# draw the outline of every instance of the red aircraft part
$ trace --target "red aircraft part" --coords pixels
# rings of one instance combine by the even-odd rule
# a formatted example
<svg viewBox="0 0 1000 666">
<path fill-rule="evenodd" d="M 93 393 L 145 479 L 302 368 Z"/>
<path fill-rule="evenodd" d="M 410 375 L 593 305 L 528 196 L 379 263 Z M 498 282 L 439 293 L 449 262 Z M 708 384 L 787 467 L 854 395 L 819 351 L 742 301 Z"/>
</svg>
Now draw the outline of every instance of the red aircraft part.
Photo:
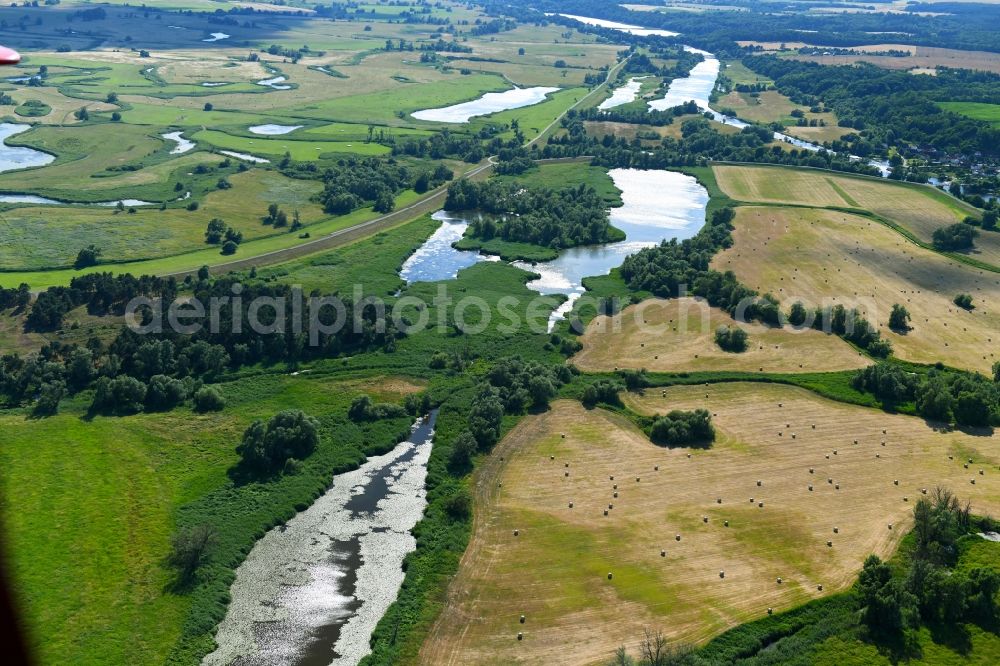
<svg viewBox="0 0 1000 666">
<path fill-rule="evenodd" d="M 0 66 L 5 65 L 15 65 L 19 63 L 21 59 L 20 54 L 14 50 L 6 47 L 0 46 Z"/>
</svg>

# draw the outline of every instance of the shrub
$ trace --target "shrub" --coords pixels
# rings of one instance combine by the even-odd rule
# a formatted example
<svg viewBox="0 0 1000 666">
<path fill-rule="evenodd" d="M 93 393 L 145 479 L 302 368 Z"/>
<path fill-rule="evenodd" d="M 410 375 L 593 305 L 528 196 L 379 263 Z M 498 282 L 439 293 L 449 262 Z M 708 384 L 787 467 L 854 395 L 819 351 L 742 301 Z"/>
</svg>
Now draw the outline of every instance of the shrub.
<svg viewBox="0 0 1000 666">
<path fill-rule="evenodd" d="M 715 341 L 718 346 L 725 351 L 735 353 L 741 353 L 747 350 L 748 344 L 748 335 L 743 329 L 736 327 L 720 326 L 715 333 Z"/>
<path fill-rule="evenodd" d="M 212 411 L 220 411 L 226 406 L 226 401 L 216 387 L 208 386 L 197 390 L 193 396 L 194 410 L 201 413 Z"/>
<path fill-rule="evenodd" d="M 909 330 L 910 315 L 907 309 L 900 304 L 893 304 L 889 319 L 889 327 L 894 330 L 901 331 Z"/>
<path fill-rule="evenodd" d="M 177 568 L 181 582 L 188 582 L 192 580 L 196 572 L 218 541 L 217 531 L 212 525 L 202 524 L 176 533 L 172 539 L 172 549 L 169 558 L 170 564 Z"/>
<path fill-rule="evenodd" d="M 958 295 L 952 300 L 956 305 L 966 310 L 970 310 L 974 309 L 973 298 L 970 294 L 963 293 Z"/>
</svg>

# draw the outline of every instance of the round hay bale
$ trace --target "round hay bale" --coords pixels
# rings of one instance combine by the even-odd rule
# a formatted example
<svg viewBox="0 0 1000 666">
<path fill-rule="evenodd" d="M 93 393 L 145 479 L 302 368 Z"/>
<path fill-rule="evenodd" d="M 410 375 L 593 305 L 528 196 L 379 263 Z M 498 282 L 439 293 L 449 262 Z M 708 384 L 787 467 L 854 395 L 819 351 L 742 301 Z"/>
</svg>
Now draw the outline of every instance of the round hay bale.
<svg viewBox="0 0 1000 666">
<path fill-rule="evenodd" d="M 567 470 L 564 474 L 564 477 L 569 477 L 569 475 L 570 475 L 568 471 Z"/>
<path fill-rule="evenodd" d="M 640 477 L 636 477 L 636 481 L 637 483 L 640 482 Z"/>
<path fill-rule="evenodd" d="M 524 624 L 526 620 L 526 618 L 524 614 L 520 615 L 519 622 L 522 624 Z"/>
<path fill-rule="evenodd" d="M 729 527 L 729 522 L 728 520 L 724 520 L 724 527 Z"/>
<path fill-rule="evenodd" d="M 608 509 L 610 510 L 613 509 L 613 503 L 609 503 L 608 505 Z"/>
<path fill-rule="evenodd" d="M 666 555 L 666 551 L 662 549 L 661 548 L 660 555 L 661 557 L 665 557 Z"/>
<path fill-rule="evenodd" d="M 984 470 L 982 469 L 980 469 L 979 472 L 980 475 L 984 475 Z"/>
<path fill-rule="evenodd" d="M 815 430 L 816 429 L 816 425 L 814 422 L 812 425 L 811 423 L 811 428 Z"/>
<path fill-rule="evenodd" d="M 502 487 L 502 482 L 498 482 L 498 488 Z"/>
<path fill-rule="evenodd" d="M 755 498 L 751 497 L 750 496 L 749 501 L 752 505 L 753 504 L 755 500 L 753 499 Z"/>
<path fill-rule="evenodd" d="M 618 484 L 613 484 L 613 490 L 617 490 L 618 488 Z"/>
<path fill-rule="evenodd" d="M 827 546 L 830 547 L 832 547 L 832 540 L 828 540 L 827 542 Z"/>
<path fill-rule="evenodd" d="M 609 480 L 613 481 L 614 480 L 614 476 L 612 474 L 609 478 Z"/>
<path fill-rule="evenodd" d="M 564 467 L 567 468 L 569 467 L 569 463 L 568 462 L 564 464 Z"/>
<path fill-rule="evenodd" d="M 970 483 L 974 485 L 976 482 L 976 481 L 973 477 L 971 480 L 970 478 Z"/>
<path fill-rule="evenodd" d="M 830 457 L 829 453 L 828 455 L 827 453 L 825 456 L 826 459 L 829 459 Z"/>
<path fill-rule="evenodd" d="M 779 585 L 783 583 L 783 581 L 781 577 L 777 577 L 776 581 Z"/>
<path fill-rule="evenodd" d="M 792 439 L 796 439 L 796 433 L 792 432 L 794 433 L 791 433 L 791 435 Z"/>
<path fill-rule="evenodd" d="M 515 537 L 519 536 L 519 530 L 517 529 L 516 528 L 513 532 L 513 534 Z"/>
<path fill-rule="evenodd" d="M 823 585 L 821 584 L 820 583 L 817 587 L 818 591 L 823 591 Z"/>
<path fill-rule="evenodd" d="M 859 440 L 858 439 L 854 439 L 853 442 L 853 444 L 857 445 L 859 442 Z"/>
<path fill-rule="evenodd" d="M 681 540 L 681 536 L 680 534 L 676 534 L 675 536 L 675 540 L 679 542 Z"/>
<path fill-rule="evenodd" d="M 894 480 L 894 485 L 898 486 L 899 484 L 898 478 L 897 480 Z"/>
<path fill-rule="evenodd" d="M 568 504 L 568 508 L 572 509 L 574 505 L 574 504 L 571 500 Z"/>
<path fill-rule="evenodd" d="M 719 573 L 720 580 L 725 578 L 725 574 L 724 570 L 720 570 Z"/>
<path fill-rule="evenodd" d="M 608 572 L 607 577 L 608 580 L 612 580 L 613 578 L 613 574 L 612 572 Z"/>
<path fill-rule="evenodd" d="M 524 640 L 523 639 L 523 634 L 522 632 L 518 632 L 517 636 L 517 640 L 520 641 Z"/>
<path fill-rule="evenodd" d="M 659 469 L 658 465 L 655 465 L 654 467 L 654 471 L 658 471 Z"/>
<path fill-rule="evenodd" d="M 963 464 L 963 466 L 965 469 L 968 469 L 969 465 L 970 464 L 967 463 Z"/>
<path fill-rule="evenodd" d="M 809 473 L 812 474 L 814 473 L 814 468 L 810 467 L 809 469 Z"/>
<path fill-rule="evenodd" d="M 925 495 L 927 494 L 927 490 L 926 488 L 922 488 L 921 491 L 921 493 Z"/>
<path fill-rule="evenodd" d="M 834 449 L 836 450 L 833 450 L 833 455 L 838 455 L 838 450 Z"/>
<path fill-rule="evenodd" d="M 839 490 L 840 488 L 840 484 L 838 483 L 836 484 L 835 485 L 835 490 Z"/>
<path fill-rule="evenodd" d="M 692 456 L 692 454 L 688 453 L 687 456 L 687 457 L 689 460 Z"/>
<path fill-rule="evenodd" d="M 809 492 L 810 491 L 813 491 L 813 486 L 811 483 L 808 487 Z"/>
<path fill-rule="evenodd" d="M 603 515 L 606 516 L 610 515 L 609 514 L 609 512 L 607 509 L 603 511 Z"/>
<path fill-rule="evenodd" d="M 717 498 L 717 504 L 722 504 L 722 498 L 720 497 L 721 498 Z"/>
<path fill-rule="evenodd" d="M 761 501 L 758 504 L 759 509 L 764 507 L 764 503 L 765 502 Z"/>
<path fill-rule="evenodd" d="M 613 495 L 614 498 L 618 498 L 618 492 L 614 492 Z"/>
<path fill-rule="evenodd" d="M 550 455 L 550 461 L 554 461 L 554 455 Z"/>
<path fill-rule="evenodd" d="M 832 484 L 833 482 L 833 481 L 832 477 L 828 477 L 828 484 Z"/>
<path fill-rule="evenodd" d="M 833 529 L 833 533 L 839 533 L 839 528 L 836 526 L 834 526 Z"/>
<path fill-rule="evenodd" d="M 768 609 L 767 607 L 767 613 L 768 615 L 772 615 L 773 613 L 773 609 L 769 607 Z"/>
<path fill-rule="evenodd" d="M 880 459 L 880 454 L 878 453 L 875 454 L 876 459 Z"/>
<path fill-rule="evenodd" d="M 703 523 L 707 523 L 706 524 L 710 521 L 709 520 L 708 516 L 703 516 Z"/>
<path fill-rule="evenodd" d="M 891 530 L 893 529 L 893 524 L 891 523 L 888 524 L 888 529 Z"/>
<path fill-rule="evenodd" d="M 760 487 L 762 486 L 762 482 L 761 480 L 757 480 L 756 483 L 757 486 Z"/>
</svg>

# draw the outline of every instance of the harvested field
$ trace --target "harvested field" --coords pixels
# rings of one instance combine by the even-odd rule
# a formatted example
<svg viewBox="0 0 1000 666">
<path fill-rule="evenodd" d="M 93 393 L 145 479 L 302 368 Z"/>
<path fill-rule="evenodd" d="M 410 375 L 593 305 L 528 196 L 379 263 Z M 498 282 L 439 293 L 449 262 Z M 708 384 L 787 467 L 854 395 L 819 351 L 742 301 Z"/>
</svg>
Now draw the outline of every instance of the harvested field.
<svg viewBox="0 0 1000 666">
<path fill-rule="evenodd" d="M 977 214 L 973 208 L 932 187 L 902 184 L 873 178 L 855 177 L 825 171 L 762 166 L 719 165 L 713 168 L 719 184 L 726 194 L 739 201 L 864 209 L 896 222 L 925 242 L 929 242 L 935 229 L 962 221 L 967 215 Z M 976 240 L 976 249 L 970 254 L 976 259 L 1000 267 L 1000 232 L 982 232 Z"/>
<path fill-rule="evenodd" d="M 711 265 L 718 270 L 733 270 L 740 280 L 755 290 L 773 292 L 786 310 L 798 299 L 809 307 L 839 304 L 858 307 L 894 346 L 897 357 L 926 364 L 940 361 L 953 366 L 989 374 L 992 364 L 1000 358 L 995 351 L 1000 332 L 1000 313 L 995 308 L 1000 299 L 1000 276 L 962 264 L 914 245 L 886 226 L 856 215 L 826 210 L 760 207 L 738 207 L 732 248 L 717 255 Z M 903 304 L 912 315 L 912 330 L 903 335 L 889 330 L 886 325 L 893 303 Z M 961 292 L 974 296 L 975 308 L 970 313 L 955 306 L 951 300 Z"/>
<path fill-rule="evenodd" d="M 658 448 L 622 417 L 567 401 L 557 402 L 549 413 L 528 417 L 505 438 L 477 473 L 475 533 L 419 660 L 427 664 L 596 664 L 606 662 L 620 644 L 634 651 L 644 628 L 661 629 L 672 640 L 701 642 L 736 624 L 765 615 L 767 608 L 785 609 L 850 586 L 867 554 L 889 555 L 908 528 L 913 504 L 924 487 L 949 486 L 981 513 L 1000 509 L 1000 459 L 988 456 L 994 438 L 933 431 L 924 421 L 828 401 L 801 389 L 775 385 L 738 383 L 676 388 L 629 400 L 631 407 L 649 413 L 709 406 L 720 437 L 711 449 Z M 967 470 L 962 465 L 970 456 L 975 462 Z"/>
<path fill-rule="evenodd" d="M 582 370 L 589 372 L 613 371 L 618 368 L 645 368 L 652 371 L 728 370 L 777 373 L 834 371 L 864 367 L 870 361 L 838 337 L 811 330 L 777 329 L 754 324 L 737 323 L 725 312 L 700 299 L 683 298 L 669 300 L 651 299 L 625 309 L 617 318 L 601 316 L 594 319 L 580 340 L 584 347 L 571 361 Z M 738 326 L 749 333 L 749 348 L 744 353 L 726 353 L 714 342 L 714 331 L 721 326 Z"/>
</svg>

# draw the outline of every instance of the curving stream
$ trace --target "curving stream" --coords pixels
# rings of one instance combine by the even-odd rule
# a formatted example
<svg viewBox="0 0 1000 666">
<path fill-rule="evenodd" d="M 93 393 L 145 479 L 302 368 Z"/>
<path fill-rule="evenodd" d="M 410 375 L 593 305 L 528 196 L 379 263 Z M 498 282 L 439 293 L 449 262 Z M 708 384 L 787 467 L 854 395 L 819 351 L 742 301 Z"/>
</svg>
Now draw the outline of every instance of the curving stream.
<svg viewBox="0 0 1000 666">
<path fill-rule="evenodd" d="M 402 560 L 417 545 L 411 531 L 426 507 L 424 484 L 436 417 L 434 412 L 415 423 L 410 438 L 385 455 L 373 456 L 357 470 L 335 476 L 329 490 L 308 508 L 260 539 L 237 570 L 228 611 L 216 634 L 217 649 L 202 661 L 206 666 L 241 665 L 347 666 L 357 664 L 369 651 L 369 640 L 374 627 L 396 597 L 403 580 Z"/>
</svg>

